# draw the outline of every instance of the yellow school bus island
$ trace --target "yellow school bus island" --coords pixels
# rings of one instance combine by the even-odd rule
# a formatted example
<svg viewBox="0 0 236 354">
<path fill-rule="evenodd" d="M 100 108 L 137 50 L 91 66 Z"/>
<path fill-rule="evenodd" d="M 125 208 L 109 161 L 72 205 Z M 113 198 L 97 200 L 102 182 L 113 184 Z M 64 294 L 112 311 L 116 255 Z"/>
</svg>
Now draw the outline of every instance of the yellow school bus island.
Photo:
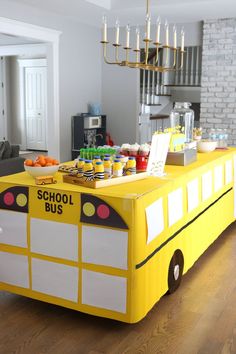
<svg viewBox="0 0 236 354">
<path fill-rule="evenodd" d="M 235 219 L 235 198 L 234 193 L 236 157 L 236 149 L 231 148 L 224 151 L 217 151 L 207 154 L 199 154 L 196 162 L 184 167 L 176 166 L 166 166 L 166 175 L 160 178 L 152 177 L 129 183 L 97 189 L 87 188 L 62 182 L 62 173 L 58 172 L 56 176 L 57 184 L 38 186 L 32 177 L 23 173 L 0 178 L 0 289 L 66 307 L 86 313 L 132 323 L 141 320 L 161 297 L 167 292 L 173 293 L 180 284 L 181 278 L 208 247 Z"/>
</svg>

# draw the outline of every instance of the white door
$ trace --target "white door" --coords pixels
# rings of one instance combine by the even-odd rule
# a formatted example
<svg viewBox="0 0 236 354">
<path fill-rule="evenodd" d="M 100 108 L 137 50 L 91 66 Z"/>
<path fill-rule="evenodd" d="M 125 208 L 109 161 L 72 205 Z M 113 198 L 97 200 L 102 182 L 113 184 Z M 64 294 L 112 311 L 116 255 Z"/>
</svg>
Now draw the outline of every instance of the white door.
<svg viewBox="0 0 236 354">
<path fill-rule="evenodd" d="M 6 136 L 6 123 L 4 113 L 4 96 L 3 79 L 3 59 L 1 56 L 0 63 L 0 141 L 5 140 Z"/>
<path fill-rule="evenodd" d="M 46 137 L 46 122 L 47 118 L 46 116 L 47 112 L 46 103 L 46 67 L 25 67 L 25 103 L 26 125 L 26 148 L 36 150 L 47 150 Z"/>
</svg>

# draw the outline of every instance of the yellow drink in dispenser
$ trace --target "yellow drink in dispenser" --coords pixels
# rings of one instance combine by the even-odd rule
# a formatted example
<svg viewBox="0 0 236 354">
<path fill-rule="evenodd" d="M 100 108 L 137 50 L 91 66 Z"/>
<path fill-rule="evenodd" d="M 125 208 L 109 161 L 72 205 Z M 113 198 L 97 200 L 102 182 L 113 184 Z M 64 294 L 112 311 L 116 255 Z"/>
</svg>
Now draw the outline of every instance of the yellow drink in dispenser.
<svg viewBox="0 0 236 354">
<path fill-rule="evenodd" d="M 119 159 L 115 159 L 113 165 L 113 176 L 116 177 L 122 177 L 123 171 L 122 163 L 121 163 Z"/>
<path fill-rule="evenodd" d="M 96 161 L 94 175 L 95 180 L 100 180 L 104 179 L 104 166 L 102 161 L 98 161 L 97 163 Z"/>
<path fill-rule="evenodd" d="M 89 181 L 93 180 L 94 176 L 93 177 L 94 172 L 93 165 L 91 160 L 85 160 L 85 163 L 83 167 L 83 177 L 84 181 Z"/>
<path fill-rule="evenodd" d="M 132 175 L 136 174 L 136 161 L 135 157 L 129 157 L 127 162 L 126 165 L 126 175 Z"/>
</svg>

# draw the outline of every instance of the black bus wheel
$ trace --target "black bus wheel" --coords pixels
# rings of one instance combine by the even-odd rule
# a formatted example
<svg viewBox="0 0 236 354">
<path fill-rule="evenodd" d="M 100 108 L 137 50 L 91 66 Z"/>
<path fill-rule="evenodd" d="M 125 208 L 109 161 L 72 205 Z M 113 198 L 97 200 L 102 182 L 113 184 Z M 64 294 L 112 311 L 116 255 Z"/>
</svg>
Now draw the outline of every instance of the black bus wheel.
<svg viewBox="0 0 236 354">
<path fill-rule="evenodd" d="M 168 293 L 171 294 L 176 291 L 179 286 L 181 282 L 183 271 L 184 264 L 184 260 L 182 252 L 180 250 L 176 250 L 171 259 L 169 267 L 168 276 Z"/>
</svg>

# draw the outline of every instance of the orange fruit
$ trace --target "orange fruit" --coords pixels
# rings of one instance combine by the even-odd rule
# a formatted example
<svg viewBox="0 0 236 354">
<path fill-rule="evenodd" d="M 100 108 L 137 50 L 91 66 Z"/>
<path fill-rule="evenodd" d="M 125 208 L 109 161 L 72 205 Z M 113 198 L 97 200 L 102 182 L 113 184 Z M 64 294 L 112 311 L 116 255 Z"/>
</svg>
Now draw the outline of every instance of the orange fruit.
<svg viewBox="0 0 236 354">
<path fill-rule="evenodd" d="M 34 165 L 34 167 L 42 167 L 39 163 L 35 162 Z"/>
<path fill-rule="evenodd" d="M 33 166 L 33 160 L 30 159 L 26 159 L 24 162 L 25 165 L 28 166 Z"/>
<path fill-rule="evenodd" d="M 49 156 L 45 156 L 45 160 L 47 163 L 51 163 L 53 159 Z"/>
<path fill-rule="evenodd" d="M 52 166 L 54 165 L 50 162 L 47 162 L 46 165 L 46 167 L 51 166 Z"/>
<path fill-rule="evenodd" d="M 59 161 L 57 159 L 53 159 L 52 164 L 55 165 L 59 165 Z"/>
<path fill-rule="evenodd" d="M 46 164 L 46 161 L 44 157 L 39 157 L 41 158 L 37 159 L 37 163 L 41 165 L 43 168 Z"/>
</svg>

